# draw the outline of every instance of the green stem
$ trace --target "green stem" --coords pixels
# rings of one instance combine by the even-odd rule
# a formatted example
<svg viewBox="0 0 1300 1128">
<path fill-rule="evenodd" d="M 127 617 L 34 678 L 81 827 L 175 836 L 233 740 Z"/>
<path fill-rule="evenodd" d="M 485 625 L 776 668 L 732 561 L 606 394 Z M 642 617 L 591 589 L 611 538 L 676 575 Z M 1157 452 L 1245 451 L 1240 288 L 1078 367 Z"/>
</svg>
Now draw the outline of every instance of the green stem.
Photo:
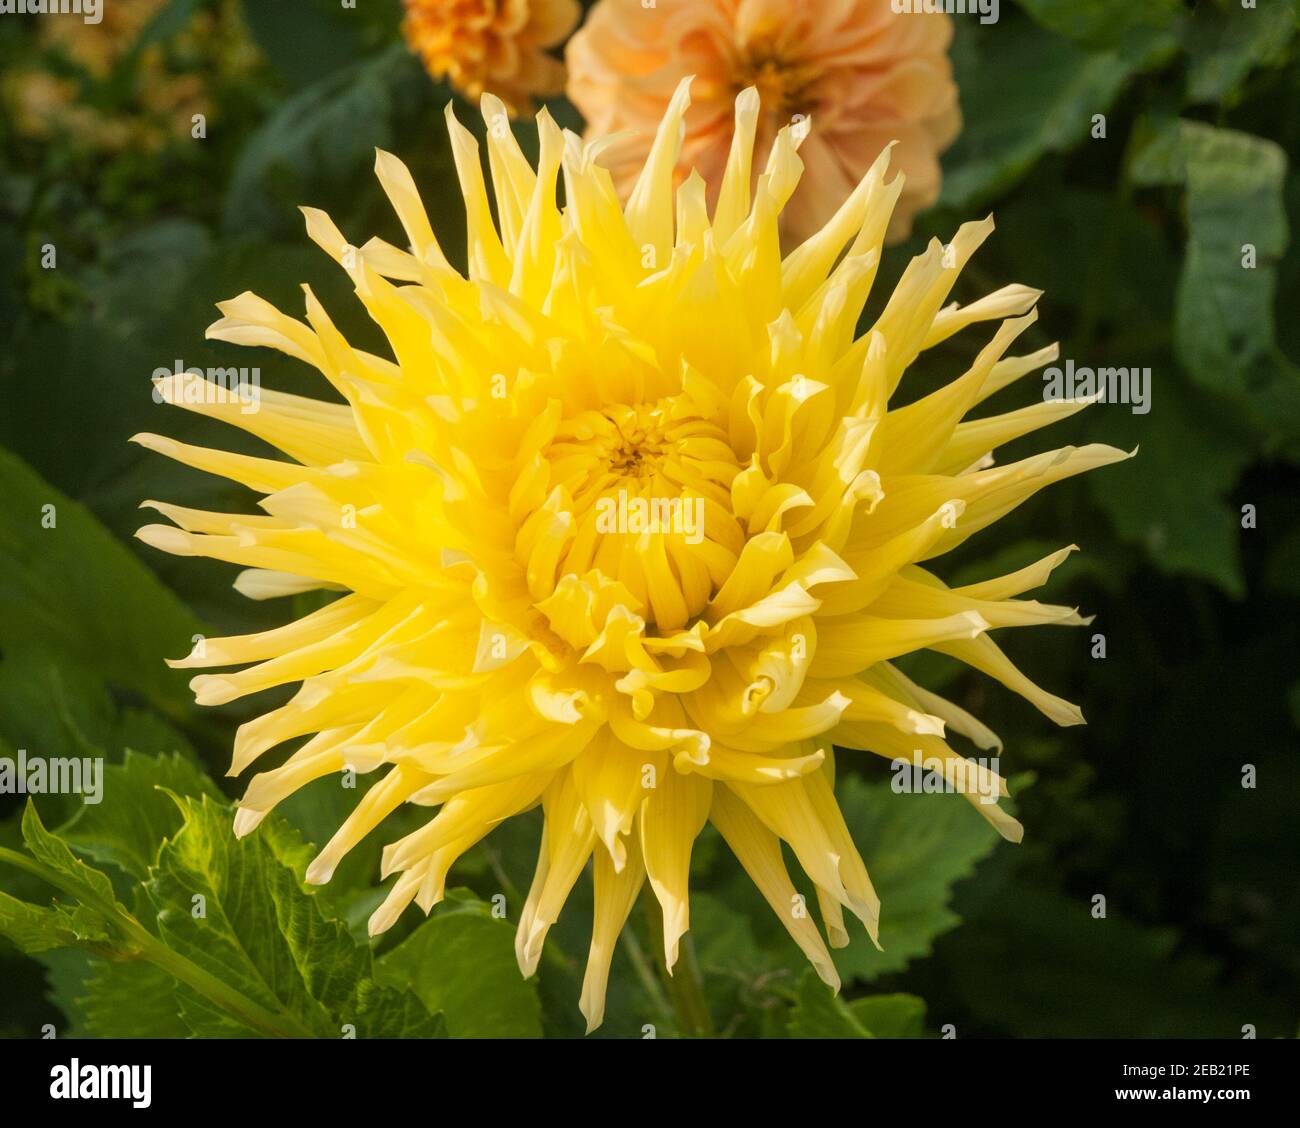
<svg viewBox="0 0 1300 1128">
<path fill-rule="evenodd" d="M 525 901 L 518 888 L 508 875 L 501 861 L 500 855 L 492 845 L 485 841 L 480 846 L 497 881 L 510 904 L 522 905 Z M 572 974 L 577 966 L 574 960 L 564 953 L 563 948 L 555 938 L 551 935 L 542 949 L 542 961 L 566 974 Z"/>
<path fill-rule="evenodd" d="M 665 953 L 663 947 L 663 918 L 658 902 L 648 885 L 641 898 L 646 923 L 659 955 L 656 962 L 662 983 L 671 1002 L 682 1033 L 689 1037 L 710 1037 L 715 1034 L 712 1019 L 704 994 L 702 980 L 691 937 L 687 934 L 679 943 L 678 958 L 671 974 L 667 970 Z"/>
<path fill-rule="evenodd" d="M 674 1009 L 658 978 L 652 969 L 640 941 L 633 928 L 625 928 L 620 938 L 632 964 L 634 972 L 653 1005 L 664 1016 L 670 1018 L 674 1013 Z"/>
<path fill-rule="evenodd" d="M 116 903 L 107 901 L 57 871 L 6 847 L 0 847 L 0 860 L 23 870 L 63 891 L 100 914 L 123 936 L 138 954 L 254 1029 L 275 1037 L 296 1038 L 311 1038 L 313 1033 L 288 1014 L 273 1012 L 247 997 L 181 954 L 169 948 Z"/>
</svg>

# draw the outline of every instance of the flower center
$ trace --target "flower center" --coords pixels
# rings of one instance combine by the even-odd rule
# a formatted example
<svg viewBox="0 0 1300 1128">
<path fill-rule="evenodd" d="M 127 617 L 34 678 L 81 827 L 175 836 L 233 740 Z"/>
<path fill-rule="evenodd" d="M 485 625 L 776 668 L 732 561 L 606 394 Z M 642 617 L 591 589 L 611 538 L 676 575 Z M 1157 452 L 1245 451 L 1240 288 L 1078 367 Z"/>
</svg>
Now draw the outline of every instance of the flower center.
<svg viewBox="0 0 1300 1128">
<path fill-rule="evenodd" d="M 549 489 L 560 491 L 562 502 L 550 495 L 547 505 L 560 507 L 563 543 L 556 547 L 555 585 L 570 577 L 584 578 L 595 572 L 625 587 L 636 610 L 661 630 L 677 630 L 699 613 L 730 573 L 743 542 L 743 534 L 730 512 L 730 483 L 741 468 L 722 428 L 704 417 L 689 396 L 679 395 L 648 403 L 607 405 L 562 421 L 544 455 L 550 468 Z"/>
<path fill-rule="evenodd" d="M 653 476 L 661 468 L 669 441 L 664 434 L 662 412 L 658 406 L 631 408 L 620 405 L 600 413 L 613 425 L 618 438 L 609 444 L 608 465 L 612 472 L 623 477 L 638 478 Z"/>
<path fill-rule="evenodd" d="M 739 467 L 723 433 L 716 425 L 699 417 L 682 397 L 671 397 L 651 403 L 635 405 L 616 404 L 580 414 L 562 424 L 546 453 L 552 467 L 552 484 L 563 484 L 571 494 L 576 512 L 584 511 L 601 497 L 623 488 L 641 495 L 678 496 L 682 490 L 729 484 Z"/>
<path fill-rule="evenodd" d="M 773 48 L 760 46 L 750 48 L 740 59 L 734 78 L 737 92 L 753 85 L 757 88 L 765 115 L 771 118 L 787 118 L 796 113 L 809 113 L 808 92 L 812 77 L 806 68 L 782 58 Z"/>
</svg>

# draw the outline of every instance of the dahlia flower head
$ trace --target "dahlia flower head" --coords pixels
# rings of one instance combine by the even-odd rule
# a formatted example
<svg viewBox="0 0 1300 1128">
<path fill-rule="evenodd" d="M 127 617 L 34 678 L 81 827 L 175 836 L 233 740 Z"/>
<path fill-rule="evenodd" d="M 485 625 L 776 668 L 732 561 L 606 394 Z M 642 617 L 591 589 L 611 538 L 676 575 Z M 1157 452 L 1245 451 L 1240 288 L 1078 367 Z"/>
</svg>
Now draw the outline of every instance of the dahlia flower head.
<svg viewBox="0 0 1300 1128">
<path fill-rule="evenodd" d="M 403 36 L 433 78 L 445 81 L 471 99 L 490 91 L 501 98 L 511 116 L 530 109 L 533 98 L 559 93 L 564 83 L 564 65 L 547 51 L 562 42 L 578 21 L 581 11 L 577 0 L 404 0 Z"/>
<path fill-rule="evenodd" d="M 343 856 L 402 803 L 430 808 L 427 822 L 383 850 L 382 876 L 397 877 L 368 927 L 381 934 L 413 901 L 427 912 L 442 898 L 451 864 L 502 821 L 540 805 L 545 820 L 535 877 L 519 916 L 516 953 L 524 975 L 535 972 L 546 935 L 589 862 L 595 891 L 591 943 L 580 1005 L 591 1028 L 600 1024 L 613 946 L 644 882 L 662 907 L 664 953 L 670 971 L 689 925 L 688 877 L 694 840 L 711 821 L 824 981 L 839 987 L 829 948 L 849 943 L 848 912 L 875 942 L 882 908 L 833 794 L 836 756 L 910 757 L 919 748 L 1006 839 L 1020 840 L 1022 827 L 987 797 L 1007 794 L 1004 783 L 946 742 L 952 732 L 987 750 L 999 739 L 969 713 L 908 679 L 893 660 L 924 647 L 953 656 L 1014 690 L 1059 724 L 1081 723 L 1080 710 L 1032 683 L 989 637 L 994 628 L 1081 621 L 1074 609 L 1014 598 L 1042 584 L 1070 548 L 1008 575 L 953 589 L 927 565 L 1052 482 L 1127 457 L 1109 446 L 1068 447 L 996 466 L 993 449 L 1077 410 L 1086 401 L 1052 401 L 963 422 L 979 402 L 1055 357 L 1056 348 L 1006 355 L 1033 319 L 1038 291 L 1013 284 L 966 305 L 944 302 L 993 222 L 969 223 L 913 260 L 867 333 L 855 335 L 901 183 L 884 152 L 823 228 L 782 259 L 777 221 L 802 172 L 795 130 L 782 129 L 752 193 L 750 161 L 760 102 L 751 88 L 736 99 L 734 139 L 712 214 L 699 175 L 672 188 L 690 81 L 677 88 L 625 208 L 591 146 L 540 113 L 538 167 L 525 160 L 496 97 L 484 96 L 490 187 L 473 136 L 446 111 L 469 234 L 464 276 L 444 256 L 406 166 L 382 151 L 375 165 L 410 247 L 373 239 L 355 248 L 323 212 L 304 208 L 309 236 L 343 267 L 392 350 L 391 359 L 351 347 L 308 287 L 304 323 L 248 292 L 222 304 L 209 338 L 278 349 L 318 369 L 338 397 L 330 402 L 264 390 L 253 414 L 184 372 L 156 383 L 165 401 L 230 422 L 281 450 L 286 458 L 246 456 L 139 434 L 143 446 L 256 491 L 262 515 L 213 513 L 148 500 L 172 525 L 146 525 L 137 535 L 157 549 L 244 565 L 234 586 L 255 600 L 320 589 L 343 593 L 307 616 L 260 634 L 205 640 L 175 667 L 244 667 L 192 679 L 198 703 L 215 706 L 275 686 L 302 683 L 290 700 L 237 730 L 231 774 L 242 773 L 287 742 L 308 737 L 286 760 L 252 777 L 234 819 L 241 837 L 303 784 L 348 768 L 377 778 L 307 870 L 309 882 L 327 882 Z M 1001 322 L 953 382 L 898 409 L 889 402 L 918 354 L 985 322 Z M 815 888 L 825 940 L 786 871 L 784 841 Z"/>
<path fill-rule="evenodd" d="M 780 128 L 800 118 L 817 122 L 800 151 L 808 172 L 782 213 L 782 233 L 790 246 L 805 240 L 825 224 L 887 145 L 895 143 L 892 165 L 907 177 L 892 212 L 887 242 L 906 237 L 914 215 L 937 200 L 941 183 L 939 156 L 961 130 L 961 114 L 948 50 L 953 34 L 952 21 L 942 11 L 898 13 L 887 0 L 691 0 L 599 0 L 567 46 L 568 96 L 587 121 L 589 139 L 625 133 L 628 139 L 610 147 L 604 158 L 621 190 L 629 190 L 639 174 L 654 129 L 682 76 L 696 76 L 678 176 L 697 168 L 712 193 L 719 189 L 732 142 L 733 99 L 751 83 L 759 90 L 763 104 L 754 144 L 760 169 Z"/>
</svg>

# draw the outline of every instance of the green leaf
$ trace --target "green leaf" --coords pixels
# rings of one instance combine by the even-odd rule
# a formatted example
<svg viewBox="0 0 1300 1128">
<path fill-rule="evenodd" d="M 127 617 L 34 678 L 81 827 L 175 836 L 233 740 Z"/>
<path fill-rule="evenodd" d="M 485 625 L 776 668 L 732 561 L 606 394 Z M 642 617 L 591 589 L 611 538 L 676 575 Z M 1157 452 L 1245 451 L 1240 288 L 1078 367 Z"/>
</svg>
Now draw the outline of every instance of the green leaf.
<svg viewBox="0 0 1300 1128">
<path fill-rule="evenodd" d="M 431 1011 L 442 1011 L 452 1037 L 541 1037 L 540 1006 L 534 982 L 522 979 L 514 952 L 514 928 L 506 919 L 493 916 L 492 907 L 464 889 L 455 889 L 408 938 L 380 959 L 378 966 L 382 980 L 414 992 Z"/>
<path fill-rule="evenodd" d="M 86 1034 L 99 1038 L 187 1038 L 191 1032 L 180 1016 L 177 996 L 180 986 L 174 978 L 148 960 L 111 961 L 95 959 L 92 963 L 75 1002 Z"/>
<path fill-rule="evenodd" d="M 1273 351 L 1275 334 L 1274 314 L 1277 266 L 1288 244 L 1288 228 L 1282 194 L 1287 170 L 1286 153 L 1272 141 L 1181 119 L 1155 128 L 1133 160 L 1130 171 L 1134 184 L 1185 186 L 1188 235 L 1184 266 L 1178 287 L 1175 318 L 1175 350 L 1178 360 L 1199 385 L 1243 403 L 1260 392 L 1252 370 Z M 1255 266 L 1246 267 L 1247 246 L 1254 248 Z"/>
<path fill-rule="evenodd" d="M 903 968 L 913 959 L 930 953 L 934 938 L 958 925 L 959 919 L 949 906 L 954 883 L 972 874 L 977 863 L 993 851 L 1000 838 L 964 797 L 953 794 L 895 794 L 887 782 L 868 784 L 848 774 L 838 786 L 840 805 L 881 901 L 880 940 L 883 950 L 877 951 L 858 928 L 849 946 L 834 952 L 835 962 L 846 984 L 855 978 L 868 980 Z"/>
<path fill-rule="evenodd" d="M 1189 574 L 1211 581 L 1233 596 L 1244 594 L 1238 543 L 1241 532 L 1240 513 L 1225 500 L 1250 460 L 1250 446 L 1213 407 L 1208 398 L 1192 389 L 1162 392 L 1153 379 L 1152 410 L 1143 417 L 1120 411 L 1091 420 L 1092 434 L 1127 450 L 1141 445 L 1136 458 L 1088 478 L 1087 487 L 1123 539 L 1142 547 L 1155 567 L 1167 574 Z"/>
<path fill-rule="evenodd" d="M 105 766 L 103 802 L 84 805 L 59 834 L 76 849 L 102 862 L 112 863 L 142 881 L 147 879 L 164 840 L 175 834 L 182 824 L 181 812 L 167 793 L 195 797 L 206 795 L 219 801 L 221 796 L 211 781 L 195 764 L 179 755 L 145 756 L 128 750 L 122 764 Z"/>
<path fill-rule="evenodd" d="M 68 1023 L 58 1029 L 59 1038 L 188 1038 L 191 1032 L 179 1017 L 178 982 L 141 953 L 131 958 L 102 958 L 82 949 L 67 948 L 43 953 L 37 959 L 45 967 L 48 999 L 62 1011 Z"/>
<path fill-rule="evenodd" d="M 439 1037 L 444 1024 L 412 999 L 374 982 L 370 952 L 354 944 L 342 923 L 326 918 L 299 878 L 311 851 L 280 819 L 267 819 L 256 833 L 240 841 L 231 833 L 229 808 L 206 796 L 175 798 L 185 818 L 182 828 L 161 850 L 147 891 L 158 913 L 159 935 L 173 951 L 283 1020 L 301 1034 L 325 1037 Z M 253 1033 L 217 1003 L 187 987 L 180 990 L 182 1016 L 197 1036 L 243 1036 Z"/>
<path fill-rule="evenodd" d="M 35 754 L 51 756 L 83 756 L 101 753 L 100 744 L 88 734 L 107 733 L 114 725 L 114 705 L 102 682 L 82 667 L 51 650 L 37 645 L 7 645 L 0 660 L 0 733 L 10 749 L 24 748 Z"/>
<path fill-rule="evenodd" d="M 105 743 L 106 750 L 130 749 L 142 755 L 159 757 L 175 754 L 197 765 L 197 756 L 186 737 L 155 712 L 128 707 L 120 710 L 110 737 Z"/>
<path fill-rule="evenodd" d="M 37 861 L 66 879 L 68 891 L 85 900 L 108 908 L 117 905 L 117 898 L 110 879 L 107 875 L 81 861 L 59 837 L 46 829 L 34 805 L 29 801 L 22 820 L 23 840 Z"/>
<path fill-rule="evenodd" d="M 111 810 L 131 830 L 138 831 L 134 800 L 124 808 L 112 808 L 114 765 L 124 744 L 156 750 L 189 749 L 187 741 L 155 713 L 130 707 L 118 709 L 101 682 L 77 664 L 42 648 L 10 648 L 0 658 L 0 754 L 13 759 L 15 772 L 26 753 L 27 785 L 45 824 L 62 828 L 84 813 L 99 821 Z M 43 879 L 16 867 L 0 867 L 0 887 L 30 902 L 48 894 L 48 885 Z M 0 844 L 22 851 L 21 809 L 0 823 Z M 130 888 L 125 872 L 114 871 L 113 880 L 121 893 Z M 41 762 L 44 785 L 36 788 L 32 772 L 33 761 Z M 108 786 L 110 808 L 101 806 Z M 58 791 L 49 793 L 52 782 L 58 781 Z M 0 764 L 0 776 L 9 769 Z"/>
<path fill-rule="evenodd" d="M 306 85 L 354 61 L 375 44 L 391 45 L 398 37 L 402 9 L 396 4 L 365 4 L 346 6 L 335 0 L 260 0 L 243 6 L 244 19 L 269 61 L 294 86 Z"/>
<path fill-rule="evenodd" d="M 944 157 L 944 181 L 939 204 L 965 211 L 978 206 L 1017 182 L 1044 154 L 1066 151 L 1089 136 L 1093 114 L 1106 113 L 1132 76 L 1165 60 L 1176 47 L 1172 34 L 1140 32 L 1127 37 L 1123 45 L 1112 50 L 1091 52 L 1024 22 L 1014 22 L 979 31 L 967 21 L 959 23 L 953 53 L 956 80 L 967 115 L 962 133 Z M 1096 145 L 1115 144 L 1114 140 L 1089 142 Z"/>
<path fill-rule="evenodd" d="M 788 1019 L 788 1035 L 794 1038 L 871 1038 L 916 1039 L 924 1036 L 925 1003 L 918 997 L 902 993 L 868 996 L 850 1001 L 834 995 L 810 969 L 800 979 L 795 1004 Z"/>
<path fill-rule="evenodd" d="M 33 955 L 28 962 L 40 965 L 44 971 L 44 1001 L 58 1009 L 62 1015 L 62 1021 L 56 1024 L 56 1038 L 83 1038 L 89 1035 L 85 1027 L 84 1014 L 78 1000 L 83 992 L 83 986 L 92 966 L 97 966 L 101 961 L 86 951 L 75 947 L 64 947 Z"/>
<path fill-rule="evenodd" d="M 326 918 L 299 878 L 311 850 L 279 818 L 268 819 L 253 838 L 239 842 L 229 830 L 230 808 L 213 800 L 208 787 L 181 763 L 164 759 L 151 766 L 154 779 L 170 779 L 204 792 L 198 797 L 171 796 L 184 820 L 180 830 L 160 850 L 135 917 L 115 899 L 109 877 L 80 861 L 60 838 L 47 831 L 29 804 L 22 832 L 35 861 L 26 861 L 6 847 L 2 860 L 38 875 L 82 903 L 45 909 L 0 893 L 0 931 L 32 954 L 78 945 L 113 959 L 82 967 L 83 990 L 72 988 L 77 969 L 46 959 L 51 967 L 60 966 L 60 994 L 74 1022 L 81 1015 L 89 1030 L 139 1037 L 183 1028 L 196 1036 L 442 1037 L 447 1027 L 414 993 L 376 982 L 370 950 L 354 945 L 342 923 Z M 107 822 L 88 836 L 102 852 L 135 868 L 156 849 Z M 113 1023 L 117 1002 L 148 986 L 152 998 L 138 1019 Z M 146 919 L 155 910 L 157 933 L 149 932 L 136 917 Z M 156 833 L 162 822 L 152 811 L 146 818 Z M 139 772 L 137 757 L 122 771 Z M 157 793 L 141 795 L 151 805 Z"/>
<path fill-rule="evenodd" d="M 0 891 L 0 933 L 28 955 L 76 945 L 80 940 L 64 912 L 29 904 Z"/>
<path fill-rule="evenodd" d="M 789 998 L 809 966 L 790 940 L 776 917 L 745 874 L 730 872 L 724 897 L 707 891 L 692 891 L 690 903 L 690 933 L 710 1010 L 728 1032 L 737 1037 L 786 1037 Z M 738 864 L 728 857 L 727 868 Z"/>
<path fill-rule="evenodd" d="M 59 650 L 117 687 L 134 691 L 165 713 L 175 715 L 189 708 L 185 675 L 166 669 L 160 655 L 187 652 L 200 625 L 186 609 L 129 551 L 116 541 L 84 507 L 59 493 L 9 452 L 0 447 L 0 487 L 6 499 L 0 517 L 0 648 L 42 646 Z"/>
<path fill-rule="evenodd" d="M 203 338 L 215 315 L 213 302 L 250 288 L 287 311 L 302 313 L 302 283 L 309 279 L 323 304 L 335 310 L 341 330 L 358 346 L 367 341 L 364 310 L 354 299 L 345 275 L 302 234 L 300 214 L 291 207 L 283 218 L 294 228 L 289 242 L 215 240 L 205 227 L 189 221 L 161 219 L 109 244 L 85 280 L 94 302 L 73 322 L 35 318 L 0 356 L 0 382 L 6 389 L 5 411 L 0 412 L 0 440 L 57 490 L 83 503 L 124 544 L 148 519 L 139 509 L 142 499 L 159 499 L 204 510 L 230 512 L 246 507 L 250 497 L 242 486 L 179 464 L 127 441 L 134 432 L 163 432 L 176 440 L 246 454 L 268 455 L 265 443 L 221 422 L 154 402 L 145 380 L 157 369 L 238 367 L 259 372 L 263 387 L 319 397 L 324 384 L 316 370 L 266 348 L 248 349 Z M 248 633 L 284 622 L 283 607 L 241 599 L 230 587 L 236 569 L 219 561 L 178 557 L 139 545 L 146 567 L 189 604 L 201 621 L 220 627 L 222 633 Z M 166 671 L 159 659 L 189 652 L 193 630 L 180 645 L 153 651 L 152 668 L 176 682 L 179 698 L 189 704 L 183 671 Z M 98 556 L 86 555 L 68 575 L 86 589 L 98 590 Z"/>
<path fill-rule="evenodd" d="M 75 900 L 65 903 L 56 901 L 49 908 L 21 900 L 8 893 L 0 893 L 0 933 L 29 955 L 64 947 L 83 946 L 96 951 L 130 955 L 134 949 L 109 922 L 124 912 L 107 875 L 81 862 L 58 837 L 47 831 L 34 805 L 28 800 L 21 822 L 22 837 L 35 862 L 25 862 L 21 856 L 5 848 L 10 857 L 2 859 L 38 875 Z M 43 887 L 40 896 L 48 895 Z"/>
<path fill-rule="evenodd" d="M 52 825 L 61 825 L 81 810 L 87 798 L 93 806 L 95 777 L 86 775 L 84 760 L 91 758 L 111 761 L 119 757 L 121 748 L 130 746 L 156 753 L 184 750 L 191 754 L 187 740 L 154 712 L 131 707 L 119 708 L 99 678 L 66 656 L 39 646 L 12 646 L 0 656 L 0 753 L 16 758 L 20 749 L 26 751 L 29 763 L 37 757 L 47 763 L 72 757 L 82 762 L 80 792 L 43 794 L 38 801 L 44 818 Z"/>
<path fill-rule="evenodd" d="M 217 290 L 221 277 L 207 230 L 192 221 L 164 220 L 139 229 L 105 247 L 101 262 L 87 269 L 83 282 L 94 298 L 69 324 L 50 318 L 34 319 L 0 358 L 0 379 L 7 385 L 8 401 L 0 419 L 0 440 L 55 488 L 87 505 L 113 534 L 124 541 L 144 522 L 138 507 L 142 499 L 163 497 L 201 508 L 218 508 L 213 499 L 233 496 L 235 492 L 126 441 L 135 431 L 158 431 L 170 420 L 169 433 L 188 440 L 202 439 L 208 419 L 163 408 L 147 392 L 146 380 L 157 367 L 171 369 L 177 357 L 198 368 L 225 362 L 203 338 L 203 327 L 212 320 L 212 300 L 233 291 Z M 171 557 L 154 552 L 149 561 L 164 569 Z M 86 556 L 74 576 L 96 566 L 96 557 Z M 78 378 L 87 370 L 98 373 L 94 381 Z M 113 356 L 114 364 L 100 365 L 104 355 Z"/>
<path fill-rule="evenodd" d="M 914 1039 L 924 1037 L 925 1002 L 916 996 L 900 993 L 869 996 L 849 1002 L 848 1006 L 856 1020 L 877 1038 Z"/>
<path fill-rule="evenodd" d="M 997 247 L 1008 263 L 1002 270 L 1045 291 L 1044 312 L 1068 305 L 1080 310 L 1080 319 L 1096 318 L 1104 332 L 1142 333 L 1150 326 L 1153 338 L 1163 345 L 1172 311 L 1172 294 L 1180 265 L 1170 257 L 1166 232 L 1149 212 L 1109 191 L 1051 183 L 1050 190 L 1030 188 L 997 206 Z M 1013 385 L 1002 401 L 1013 407 L 1024 405 L 1024 385 Z M 1072 341 L 1072 332 L 1061 343 L 1067 357 L 1075 346 L 1094 346 L 1092 340 Z"/>
<path fill-rule="evenodd" d="M 747 912 L 737 910 L 732 898 L 719 896 L 708 891 L 692 892 L 690 899 L 690 934 L 696 945 L 697 959 L 706 976 L 736 974 L 753 977 L 769 970 L 777 963 L 755 935 L 753 925 Z M 724 865 L 739 866 L 732 857 L 728 857 Z M 748 882 L 748 877 L 736 874 L 736 880 Z M 771 912 L 764 901 L 758 906 Z"/>
<path fill-rule="evenodd" d="M 883 951 L 876 951 L 861 925 L 850 922 L 850 944 L 831 953 L 845 985 L 902 970 L 913 959 L 930 953 L 934 939 L 961 922 L 949 906 L 955 885 L 995 848 L 1000 838 L 963 797 L 956 795 L 896 795 L 887 782 L 869 783 L 845 771 L 836 783 L 837 798 L 882 903 L 880 933 Z M 808 964 L 747 876 L 728 858 L 721 869 L 721 886 L 715 894 L 692 894 L 691 929 L 708 988 L 719 1010 L 762 1010 L 769 1002 L 772 989 L 804 974 Z M 797 885 L 802 881 L 795 868 L 790 872 Z"/>
<path fill-rule="evenodd" d="M 1170 29 L 1184 10 L 1181 0 L 1143 0 L 1139 4 L 1128 0 L 1017 0 L 1018 4 L 1045 28 L 1080 42 L 1096 46 L 1116 46 L 1135 32 L 1154 29 Z"/>
<path fill-rule="evenodd" d="M 224 227 L 230 234 L 297 230 L 301 219 L 296 208 L 306 202 L 329 209 L 330 202 L 346 203 L 356 196 L 358 182 L 373 192 L 374 186 L 366 180 L 377 147 L 392 148 L 393 126 L 399 99 L 407 96 L 402 87 L 419 83 L 420 94 L 427 94 L 429 80 L 402 44 L 397 42 L 379 56 L 365 58 L 328 73 L 281 103 L 247 144 L 231 178 L 224 210 Z M 332 194 L 333 200 L 321 198 L 321 192 Z"/>
<path fill-rule="evenodd" d="M 797 1039 L 816 1039 L 833 1038 L 864 1039 L 873 1037 L 872 1032 L 865 1027 L 845 1002 L 833 994 L 810 969 L 800 980 L 796 1003 L 789 1016 L 788 1036 Z"/>
<path fill-rule="evenodd" d="M 413 805 L 405 805 L 391 815 L 384 835 L 369 835 L 343 859 L 327 885 L 321 887 L 315 895 L 328 905 L 327 913 L 346 921 L 353 936 L 361 940 L 368 939 L 367 920 L 386 896 L 386 889 L 374 884 L 380 871 L 385 840 L 392 841 L 415 829 L 427 819 L 427 812 Z M 278 804 L 276 810 L 309 841 L 324 842 L 350 817 L 365 793 L 363 788 L 344 786 L 343 777 L 332 775 L 312 781 Z"/>
<path fill-rule="evenodd" d="M 1296 11 L 1286 0 L 1267 0 L 1258 7 L 1246 8 L 1237 0 L 1219 0 L 1215 3 L 1202 3 L 1194 10 L 1186 41 L 1188 57 L 1187 94 L 1190 101 L 1208 103 L 1229 100 L 1255 67 L 1279 65 L 1285 61 L 1297 26 Z"/>
</svg>

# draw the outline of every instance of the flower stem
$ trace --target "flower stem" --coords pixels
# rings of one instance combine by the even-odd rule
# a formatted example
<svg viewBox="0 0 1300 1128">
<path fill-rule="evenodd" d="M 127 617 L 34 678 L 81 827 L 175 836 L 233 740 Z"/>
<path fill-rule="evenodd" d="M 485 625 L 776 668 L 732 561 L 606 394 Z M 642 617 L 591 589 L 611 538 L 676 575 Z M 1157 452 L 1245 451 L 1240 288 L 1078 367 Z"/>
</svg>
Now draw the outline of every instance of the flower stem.
<svg viewBox="0 0 1300 1128">
<path fill-rule="evenodd" d="M 670 1018 L 674 1015 L 674 1008 L 647 958 L 643 947 L 634 929 L 628 928 L 623 931 L 620 938 L 638 979 L 643 989 L 655 1007 L 664 1016 Z"/>
<path fill-rule="evenodd" d="M 671 1002 L 682 1033 L 688 1037 L 710 1037 L 714 1035 L 713 1022 L 704 993 L 701 973 L 695 955 L 693 941 L 689 935 L 684 936 L 679 945 L 678 958 L 671 974 L 667 969 L 663 941 L 663 919 L 659 904 L 648 885 L 642 895 L 642 910 L 658 957 L 656 964 L 660 978 Z"/>
</svg>

